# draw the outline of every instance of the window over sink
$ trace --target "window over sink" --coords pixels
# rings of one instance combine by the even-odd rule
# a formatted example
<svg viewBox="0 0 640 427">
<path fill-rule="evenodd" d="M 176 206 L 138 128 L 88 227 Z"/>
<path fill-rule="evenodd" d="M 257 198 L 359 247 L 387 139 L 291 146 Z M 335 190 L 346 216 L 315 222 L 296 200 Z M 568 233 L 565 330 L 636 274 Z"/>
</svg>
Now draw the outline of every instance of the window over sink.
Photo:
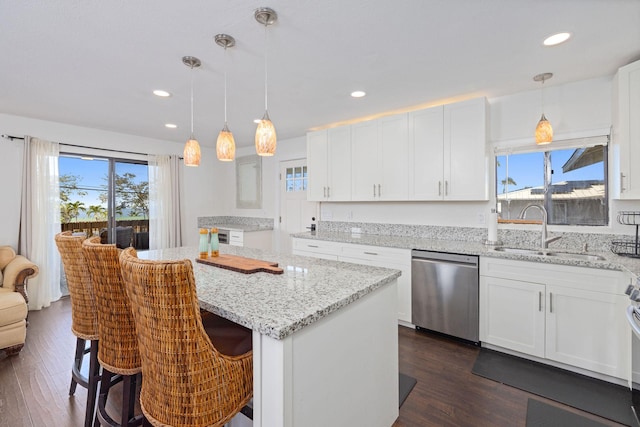
<svg viewBox="0 0 640 427">
<path fill-rule="evenodd" d="M 575 146 L 554 143 L 538 151 L 508 152 L 504 149 L 496 151 L 496 199 L 500 222 L 517 222 L 522 219 L 531 220 L 542 220 L 542 213 L 534 209 L 527 210 L 525 218 L 520 218 L 521 211 L 528 205 L 535 204 L 544 206 L 548 214 L 547 224 L 556 225 L 599 226 L 608 224 L 608 202 L 607 163 L 608 150 L 606 144 Z"/>
</svg>

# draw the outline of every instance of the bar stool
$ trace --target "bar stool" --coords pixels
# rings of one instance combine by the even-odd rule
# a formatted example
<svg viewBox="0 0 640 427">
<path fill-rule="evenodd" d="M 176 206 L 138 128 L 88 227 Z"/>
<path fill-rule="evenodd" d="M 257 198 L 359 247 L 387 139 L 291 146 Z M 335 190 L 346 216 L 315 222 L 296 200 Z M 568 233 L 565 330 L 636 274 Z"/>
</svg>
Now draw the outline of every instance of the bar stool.
<svg viewBox="0 0 640 427">
<path fill-rule="evenodd" d="M 140 399 L 142 410 L 148 421 L 155 426 L 222 426 L 242 410 L 252 397 L 252 350 L 236 348 L 244 353 L 232 355 L 222 354 L 208 337 L 204 329 L 199 309 L 191 261 L 154 261 L 138 259 L 134 248 L 128 248 L 120 253 L 120 263 L 127 293 L 131 299 L 142 363 L 143 381 Z"/>
<path fill-rule="evenodd" d="M 90 274 L 82 250 L 82 242 L 85 236 L 73 236 L 69 230 L 56 235 L 55 239 L 62 261 L 67 280 L 72 309 L 72 332 L 77 338 L 69 395 L 74 395 L 77 385 L 87 388 L 87 400 L 84 427 L 91 427 L 92 425 L 98 385 L 100 374 L 100 366 L 98 362 L 98 325 L 95 301 Z M 89 353 L 89 370 L 86 377 L 81 372 L 84 355 Z M 85 348 L 87 340 L 91 342 L 89 349 Z"/>
<path fill-rule="evenodd" d="M 102 244 L 99 235 L 84 241 L 82 245 L 83 252 L 91 275 L 96 300 L 100 341 L 98 359 L 103 369 L 94 425 L 106 425 L 114 427 L 135 426 L 141 425 L 144 419 L 142 415 L 134 416 L 137 380 L 141 370 L 141 364 L 134 320 L 131 311 L 129 299 L 124 288 L 119 261 L 119 251 L 114 244 Z M 112 385 L 119 381 L 123 382 L 120 423 L 116 421 L 105 411 L 109 391 Z M 112 381 L 115 375 L 119 375 L 117 381 Z"/>
</svg>

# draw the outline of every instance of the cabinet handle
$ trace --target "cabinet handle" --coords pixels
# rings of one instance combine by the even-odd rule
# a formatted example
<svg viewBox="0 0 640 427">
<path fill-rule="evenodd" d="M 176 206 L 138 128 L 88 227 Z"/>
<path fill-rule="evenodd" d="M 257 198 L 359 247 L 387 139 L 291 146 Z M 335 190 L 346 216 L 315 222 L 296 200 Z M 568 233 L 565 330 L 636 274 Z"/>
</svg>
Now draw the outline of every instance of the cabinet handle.
<svg viewBox="0 0 640 427">
<path fill-rule="evenodd" d="M 376 255 L 376 256 L 379 254 L 372 252 L 366 252 L 365 250 L 364 254 L 369 255 Z"/>
<path fill-rule="evenodd" d="M 313 248 L 318 248 L 318 246 L 316 245 L 307 245 L 308 247 Z"/>
<path fill-rule="evenodd" d="M 442 182 L 440 181 L 438 181 L 438 195 L 441 196 L 442 194 Z"/>
<path fill-rule="evenodd" d="M 373 197 L 376 197 L 376 186 L 377 185 L 373 184 Z"/>
<path fill-rule="evenodd" d="M 378 197 L 382 196 L 381 195 L 381 184 L 378 184 Z"/>
<path fill-rule="evenodd" d="M 325 197 L 326 199 L 327 195 L 327 187 L 323 187 L 323 197 Z"/>
<path fill-rule="evenodd" d="M 330 198 L 330 187 L 327 187 L 327 198 Z"/>
<path fill-rule="evenodd" d="M 552 313 L 553 313 L 553 305 L 552 294 L 550 291 L 549 296 L 550 308 L 549 312 Z"/>
<path fill-rule="evenodd" d="M 542 311 L 542 292 L 539 292 L 539 311 Z"/>
<path fill-rule="evenodd" d="M 448 194 L 448 182 L 449 181 L 445 180 L 445 196 L 449 195 Z"/>
<path fill-rule="evenodd" d="M 620 192 L 624 192 L 626 189 L 624 186 L 624 181 L 622 180 L 626 177 L 625 176 L 621 171 L 620 176 Z"/>
</svg>

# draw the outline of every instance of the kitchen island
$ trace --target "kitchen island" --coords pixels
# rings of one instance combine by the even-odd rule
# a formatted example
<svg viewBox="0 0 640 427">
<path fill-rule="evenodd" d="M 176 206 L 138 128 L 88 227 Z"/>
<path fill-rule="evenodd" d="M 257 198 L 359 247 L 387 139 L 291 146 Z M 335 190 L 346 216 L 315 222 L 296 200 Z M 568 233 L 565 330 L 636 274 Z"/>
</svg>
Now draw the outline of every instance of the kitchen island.
<svg viewBox="0 0 640 427">
<path fill-rule="evenodd" d="M 284 271 L 280 276 L 268 273 L 244 274 L 196 262 L 197 248 L 176 248 L 139 253 L 140 258 L 157 259 L 192 259 L 198 296 L 201 307 L 253 330 L 254 397 L 253 402 L 254 417 L 253 426 L 391 426 L 398 416 L 398 352 L 396 306 L 396 282 L 401 272 L 396 270 L 337 262 L 297 256 L 288 256 L 252 249 L 222 245 L 220 253 L 277 262 Z"/>
</svg>

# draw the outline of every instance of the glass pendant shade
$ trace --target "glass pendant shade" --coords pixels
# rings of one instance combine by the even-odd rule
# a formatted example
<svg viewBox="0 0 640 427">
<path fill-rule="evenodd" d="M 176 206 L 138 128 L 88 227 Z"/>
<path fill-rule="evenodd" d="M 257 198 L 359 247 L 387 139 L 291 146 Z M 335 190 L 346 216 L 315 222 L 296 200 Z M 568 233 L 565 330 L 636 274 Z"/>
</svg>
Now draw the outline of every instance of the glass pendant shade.
<svg viewBox="0 0 640 427">
<path fill-rule="evenodd" d="M 255 137 L 255 145 L 257 154 L 261 156 L 274 156 L 276 149 L 276 131 L 274 126 L 269 117 L 266 111 L 265 114 L 257 126 Z"/>
<path fill-rule="evenodd" d="M 183 154 L 184 162 L 185 166 L 197 167 L 200 163 L 201 155 L 200 147 L 198 142 L 192 135 L 188 141 L 186 142 Z"/>
<path fill-rule="evenodd" d="M 551 143 L 553 139 L 553 130 L 551 125 L 549 121 L 548 121 L 543 113 L 541 118 L 537 125 L 535 132 L 535 140 L 537 145 L 543 145 Z"/>
<path fill-rule="evenodd" d="M 224 128 L 220 132 L 217 139 L 216 148 L 217 156 L 218 160 L 223 161 L 233 161 L 235 157 L 235 143 L 233 135 L 225 123 Z"/>
</svg>

